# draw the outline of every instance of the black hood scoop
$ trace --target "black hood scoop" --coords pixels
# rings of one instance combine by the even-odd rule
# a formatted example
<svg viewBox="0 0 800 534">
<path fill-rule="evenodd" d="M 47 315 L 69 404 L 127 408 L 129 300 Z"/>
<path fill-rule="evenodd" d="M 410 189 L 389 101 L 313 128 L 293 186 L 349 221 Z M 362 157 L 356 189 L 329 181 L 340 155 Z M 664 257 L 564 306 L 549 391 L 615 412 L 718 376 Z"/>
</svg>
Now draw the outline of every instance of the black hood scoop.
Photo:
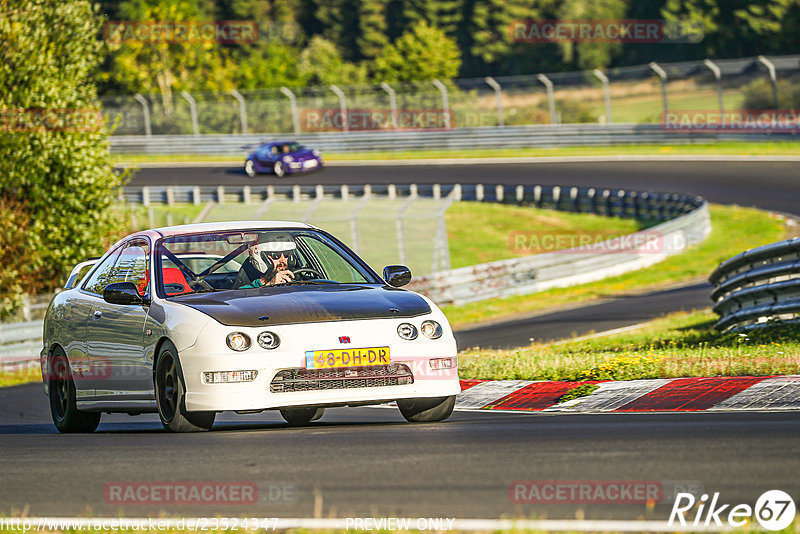
<svg viewBox="0 0 800 534">
<path fill-rule="evenodd" d="M 386 286 L 344 284 L 332 285 L 305 285 L 246 289 L 182 295 L 170 297 L 170 301 L 186 305 L 207 314 L 222 324 L 230 326 L 257 327 L 303 323 L 365 319 L 413 317 L 430 313 L 430 307 L 424 299 L 411 292 Z"/>
</svg>

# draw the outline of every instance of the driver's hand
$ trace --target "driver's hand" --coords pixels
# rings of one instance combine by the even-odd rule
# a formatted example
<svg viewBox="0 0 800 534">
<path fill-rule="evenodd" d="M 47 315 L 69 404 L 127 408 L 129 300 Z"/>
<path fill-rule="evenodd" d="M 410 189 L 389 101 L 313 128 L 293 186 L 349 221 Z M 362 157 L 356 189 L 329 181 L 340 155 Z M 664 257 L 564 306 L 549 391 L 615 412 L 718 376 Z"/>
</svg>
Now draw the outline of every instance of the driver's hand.
<svg viewBox="0 0 800 534">
<path fill-rule="evenodd" d="M 287 270 L 278 271 L 270 282 L 270 284 L 278 284 L 282 283 L 291 282 L 294 278 L 294 272 Z"/>
</svg>

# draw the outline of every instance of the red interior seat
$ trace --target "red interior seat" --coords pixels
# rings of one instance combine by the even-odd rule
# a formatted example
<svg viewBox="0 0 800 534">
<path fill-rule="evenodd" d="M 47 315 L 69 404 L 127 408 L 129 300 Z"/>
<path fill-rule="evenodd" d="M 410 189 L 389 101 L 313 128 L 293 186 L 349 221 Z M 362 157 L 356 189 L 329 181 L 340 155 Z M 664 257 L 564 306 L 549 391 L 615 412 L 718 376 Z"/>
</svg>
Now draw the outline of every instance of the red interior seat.
<svg viewBox="0 0 800 534">
<path fill-rule="evenodd" d="M 163 284 L 168 291 L 166 291 L 166 295 L 170 296 L 193 292 L 189 285 L 185 276 L 179 268 L 174 267 L 170 268 L 163 268 L 162 273 Z M 179 284 L 184 288 L 179 291 L 175 291 L 176 288 L 172 288 L 166 287 L 170 284 Z"/>
</svg>

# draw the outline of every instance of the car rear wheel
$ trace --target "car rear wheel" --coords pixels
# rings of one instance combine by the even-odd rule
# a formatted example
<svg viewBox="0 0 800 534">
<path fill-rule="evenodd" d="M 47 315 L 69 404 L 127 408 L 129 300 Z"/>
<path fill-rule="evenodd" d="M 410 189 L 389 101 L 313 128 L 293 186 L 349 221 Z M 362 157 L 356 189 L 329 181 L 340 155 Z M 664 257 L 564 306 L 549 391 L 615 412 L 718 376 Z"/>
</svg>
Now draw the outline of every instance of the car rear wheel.
<svg viewBox="0 0 800 534">
<path fill-rule="evenodd" d="M 283 162 L 279 161 L 278 161 L 274 163 L 273 167 L 273 171 L 276 177 L 282 177 L 284 176 L 286 171 Z"/>
<path fill-rule="evenodd" d="M 289 408 L 281 409 L 280 412 L 283 418 L 292 426 L 303 426 L 309 423 L 320 419 L 324 413 L 324 408 L 308 407 L 310 408 Z"/>
<path fill-rule="evenodd" d="M 412 422 L 433 422 L 445 420 L 452 414 L 455 403 L 456 396 L 450 396 L 446 397 L 405 399 L 398 400 L 397 404 L 402 414 L 407 421 Z"/>
<path fill-rule="evenodd" d="M 252 178 L 256 175 L 255 165 L 253 161 L 248 159 L 245 163 L 244 170 L 247 175 L 248 176 Z"/>
<path fill-rule="evenodd" d="M 50 360 L 48 390 L 52 419 L 59 432 L 68 433 L 93 432 L 99 424 L 101 412 L 87 412 L 78 410 L 76 406 L 76 390 L 71 374 L 68 360 L 63 350 L 59 347 L 54 352 Z"/>
<path fill-rule="evenodd" d="M 188 412 L 185 407 L 185 390 L 183 380 L 177 360 L 177 351 L 171 343 L 167 342 L 160 349 L 156 365 L 155 380 L 155 392 L 159 416 L 164 427 L 171 432 L 196 432 L 210 430 L 215 420 L 216 412 Z"/>
</svg>

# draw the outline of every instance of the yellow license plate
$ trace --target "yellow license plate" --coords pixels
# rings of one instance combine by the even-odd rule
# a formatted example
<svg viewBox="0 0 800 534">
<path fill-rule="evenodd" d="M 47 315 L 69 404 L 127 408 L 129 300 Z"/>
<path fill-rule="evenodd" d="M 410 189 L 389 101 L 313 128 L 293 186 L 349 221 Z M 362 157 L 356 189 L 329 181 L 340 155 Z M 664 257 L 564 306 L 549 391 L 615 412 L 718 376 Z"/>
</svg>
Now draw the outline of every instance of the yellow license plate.
<svg viewBox="0 0 800 534">
<path fill-rule="evenodd" d="M 311 369 L 370 366 L 379 365 L 388 365 L 390 362 L 390 352 L 389 347 L 373 347 L 369 348 L 354 348 L 310 351 L 306 351 L 306 368 Z"/>
</svg>

